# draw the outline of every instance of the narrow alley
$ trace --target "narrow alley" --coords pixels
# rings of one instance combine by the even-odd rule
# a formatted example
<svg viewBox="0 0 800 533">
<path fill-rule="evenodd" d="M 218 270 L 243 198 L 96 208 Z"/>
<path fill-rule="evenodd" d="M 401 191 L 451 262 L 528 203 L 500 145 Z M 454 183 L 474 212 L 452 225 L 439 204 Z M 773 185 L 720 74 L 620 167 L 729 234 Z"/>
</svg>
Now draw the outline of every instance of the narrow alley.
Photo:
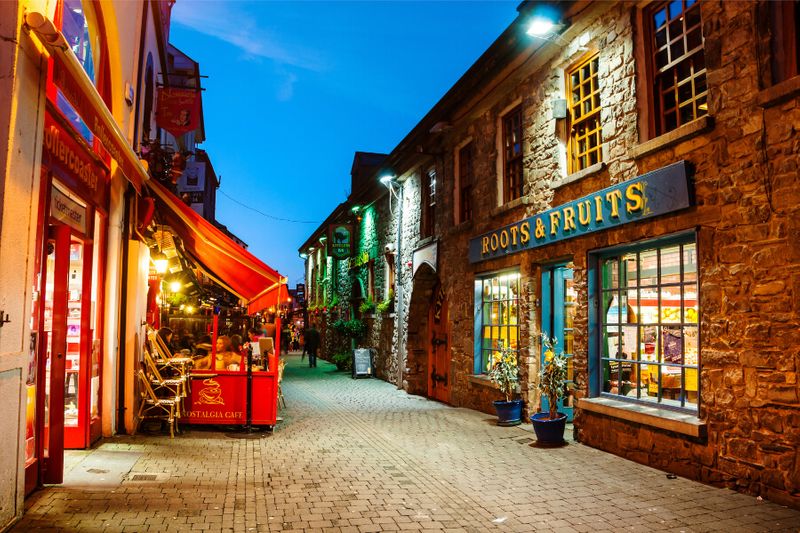
<svg viewBox="0 0 800 533">
<path fill-rule="evenodd" d="M 378 379 L 353 380 L 324 360 L 313 370 L 294 353 L 289 358 L 284 385 L 286 404 L 273 435 L 255 439 L 234 438 L 222 432 L 188 428 L 174 439 L 154 433 L 106 439 L 93 450 L 69 453 L 65 484 L 42 489 L 27 499 L 25 516 L 13 531 L 47 530 L 74 531 L 294 531 L 363 532 L 407 530 L 446 531 L 724 531 L 800 531 L 800 512 L 745 495 L 679 478 L 671 479 L 664 473 L 570 441 L 564 448 L 541 449 L 530 446 L 534 439 L 527 427 L 496 427 L 494 417 L 473 410 L 454 408 L 405 393 Z"/>
</svg>

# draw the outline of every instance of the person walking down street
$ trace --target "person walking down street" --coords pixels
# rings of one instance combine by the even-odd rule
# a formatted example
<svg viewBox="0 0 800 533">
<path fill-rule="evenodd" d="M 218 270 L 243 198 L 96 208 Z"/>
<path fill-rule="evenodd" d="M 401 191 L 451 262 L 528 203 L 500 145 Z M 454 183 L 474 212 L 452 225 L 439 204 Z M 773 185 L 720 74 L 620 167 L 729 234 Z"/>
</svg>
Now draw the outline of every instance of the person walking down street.
<svg viewBox="0 0 800 533">
<path fill-rule="evenodd" d="M 308 354 L 309 360 L 309 368 L 316 368 L 317 351 L 320 343 L 320 335 L 312 323 L 310 328 L 305 331 L 305 350 Z"/>
</svg>

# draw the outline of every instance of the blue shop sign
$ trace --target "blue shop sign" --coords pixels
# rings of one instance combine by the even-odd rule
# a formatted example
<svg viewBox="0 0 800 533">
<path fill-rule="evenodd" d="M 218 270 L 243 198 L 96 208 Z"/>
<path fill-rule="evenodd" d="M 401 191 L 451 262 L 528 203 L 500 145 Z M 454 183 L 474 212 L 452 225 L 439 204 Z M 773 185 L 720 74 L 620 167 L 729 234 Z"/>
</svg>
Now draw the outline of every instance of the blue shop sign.
<svg viewBox="0 0 800 533">
<path fill-rule="evenodd" d="M 679 210 L 690 206 L 686 161 L 681 161 L 650 172 L 631 180 L 614 185 L 605 189 L 471 239 L 469 249 L 469 259 L 471 264 L 543 246 L 567 239 Z"/>
</svg>

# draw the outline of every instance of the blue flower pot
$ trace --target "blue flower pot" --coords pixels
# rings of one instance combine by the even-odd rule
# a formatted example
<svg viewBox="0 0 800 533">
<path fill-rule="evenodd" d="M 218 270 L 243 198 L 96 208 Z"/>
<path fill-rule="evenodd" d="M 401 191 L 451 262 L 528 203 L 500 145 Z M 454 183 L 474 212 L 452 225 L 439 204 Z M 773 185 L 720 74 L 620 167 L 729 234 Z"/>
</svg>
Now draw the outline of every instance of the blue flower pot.
<svg viewBox="0 0 800 533">
<path fill-rule="evenodd" d="M 537 445 L 550 446 L 556 446 L 565 444 L 564 435 L 567 415 L 558 412 L 559 417 L 553 420 L 549 419 L 549 412 L 541 412 L 535 414 L 530 417 L 535 432 L 537 437 Z"/>
<path fill-rule="evenodd" d="M 512 426 L 519 425 L 521 421 L 523 402 L 522 400 L 514 400 L 510 401 L 493 401 L 497 413 L 498 419 L 497 425 L 502 426 Z"/>
</svg>

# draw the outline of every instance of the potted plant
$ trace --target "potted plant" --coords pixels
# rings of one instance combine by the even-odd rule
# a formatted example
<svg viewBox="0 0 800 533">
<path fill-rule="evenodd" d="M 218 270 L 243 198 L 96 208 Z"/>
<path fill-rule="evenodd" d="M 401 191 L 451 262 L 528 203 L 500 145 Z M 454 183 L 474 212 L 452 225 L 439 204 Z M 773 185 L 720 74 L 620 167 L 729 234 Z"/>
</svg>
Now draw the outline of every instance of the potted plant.
<svg viewBox="0 0 800 533">
<path fill-rule="evenodd" d="M 521 423 L 523 401 L 519 399 L 512 400 L 519 379 L 517 357 L 516 351 L 507 347 L 501 347 L 500 351 L 495 351 L 487 365 L 488 376 L 490 380 L 496 384 L 505 397 L 505 400 L 498 400 L 493 402 L 498 416 L 498 426 L 513 426 Z"/>
<path fill-rule="evenodd" d="M 568 370 L 568 361 L 563 352 L 555 354 L 556 338 L 549 338 L 546 334 L 541 334 L 542 342 L 545 349 L 543 365 L 540 374 L 538 388 L 542 395 L 548 399 L 549 411 L 536 413 L 530 417 L 535 432 L 537 436 L 537 445 L 559 445 L 564 444 L 564 434 L 567 415 L 558 412 L 558 400 L 565 395 Z"/>
<path fill-rule="evenodd" d="M 374 313 L 376 306 L 375 302 L 373 301 L 371 297 L 367 297 L 367 299 L 363 301 L 359 307 L 359 311 L 364 315 Z"/>
<path fill-rule="evenodd" d="M 394 290 L 390 289 L 387 296 L 385 300 L 382 301 L 376 305 L 376 310 L 380 313 L 384 314 L 392 311 L 394 298 Z"/>
</svg>

